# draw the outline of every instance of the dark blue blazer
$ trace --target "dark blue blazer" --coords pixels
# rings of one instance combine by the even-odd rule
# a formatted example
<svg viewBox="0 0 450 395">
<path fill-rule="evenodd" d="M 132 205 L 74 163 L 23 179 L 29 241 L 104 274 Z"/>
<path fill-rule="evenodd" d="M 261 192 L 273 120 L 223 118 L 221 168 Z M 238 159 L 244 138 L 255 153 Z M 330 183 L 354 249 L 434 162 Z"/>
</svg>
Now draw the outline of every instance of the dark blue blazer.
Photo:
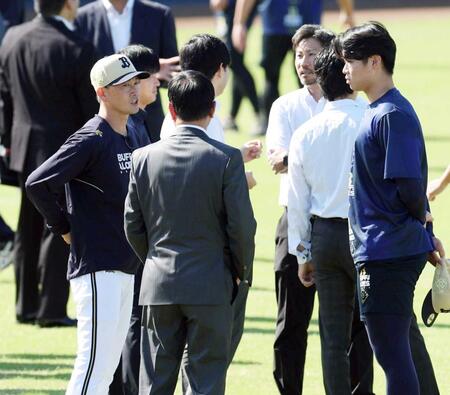
<svg viewBox="0 0 450 395">
<path fill-rule="evenodd" d="M 170 8 L 155 2 L 144 0 L 135 0 L 132 19 L 131 30 L 130 44 L 141 44 L 152 49 L 159 58 L 169 58 L 178 55 L 175 25 L 174 19 Z M 115 53 L 106 10 L 101 0 L 97 0 L 84 6 L 79 9 L 76 24 L 79 34 L 94 45 L 100 58 Z M 149 126 L 152 130 L 152 134 L 156 133 L 159 137 L 160 130 L 164 117 L 159 96 L 158 95 L 157 101 L 151 105 L 147 107 L 148 121 Z"/>
</svg>

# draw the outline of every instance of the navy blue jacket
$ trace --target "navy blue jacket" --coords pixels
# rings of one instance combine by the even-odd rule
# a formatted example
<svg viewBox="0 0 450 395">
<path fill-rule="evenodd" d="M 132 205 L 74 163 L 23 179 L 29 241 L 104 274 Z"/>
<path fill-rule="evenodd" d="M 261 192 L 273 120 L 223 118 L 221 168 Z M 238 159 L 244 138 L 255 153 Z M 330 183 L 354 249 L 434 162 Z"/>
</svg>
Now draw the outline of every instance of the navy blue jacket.
<svg viewBox="0 0 450 395">
<path fill-rule="evenodd" d="M 46 219 L 49 229 L 56 234 L 64 234 L 70 231 L 72 240 L 68 269 L 68 280 L 85 274 L 103 270 L 117 270 L 134 275 L 139 262 L 126 240 L 123 227 L 124 203 L 127 194 L 132 151 L 149 143 L 148 136 L 139 132 L 128 124 L 126 137 L 114 131 L 104 119 L 96 115 L 65 142 L 60 149 L 29 176 L 26 183 L 27 194 L 37 208 Z M 65 187 L 65 206 L 56 197 L 60 194 Z"/>
</svg>

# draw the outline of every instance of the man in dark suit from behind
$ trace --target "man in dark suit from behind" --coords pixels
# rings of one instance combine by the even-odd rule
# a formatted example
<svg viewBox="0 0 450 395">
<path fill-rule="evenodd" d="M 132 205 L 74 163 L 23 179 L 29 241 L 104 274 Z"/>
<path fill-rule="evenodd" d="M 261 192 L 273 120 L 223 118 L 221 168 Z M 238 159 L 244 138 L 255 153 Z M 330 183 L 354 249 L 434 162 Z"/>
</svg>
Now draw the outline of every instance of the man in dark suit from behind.
<svg viewBox="0 0 450 395">
<path fill-rule="evenodd" d="M 128 195 L 125 204 L 125 232 L 130 243 L 142 262 L 145 262 L 139 302 L 144 306 L 141 356 L 140 394 L 165 395 L 174 393 L 184 348 L 187 343 L 189 351 L 186 371 L 193 393 L 224 395 L 232 326 L 232 298 L 238 282 L 245 278 L 254 258 L 254 237 L 256 226 L 251 205 L 240 151 L 208 137 L 204 131 L 214 113 L 214 89 L 210 81 L 200 72 L 187 71 L 179 74 L 169 84 L 169 110 L 176 123 L 176 130 L 169 138 L 135 151 L 133 155 Z"/>
<path fill-rule="evenodd" d="M 178 71 L 178 54 L 174 19 L 170 8 L 164 5 L 147 0 L 97 0 L 80 8 L 76 21 L 77 30 L 82 36 L 94 45 L 98 53 L 102 56 L 110 55 L 119 51 L 130 44 L 141 44 L 152 49 L 160 59 L 161 68 L 158 75 L 160 80 L 168 82 L 171 78 L 174 71 Z M 150 137 L 151 141 L 159 140 L 159 134 L 164 117 L 159 94 L 157 100 L 146 108 L 147 112 L 147 121 L 151 133 Z"/>
<path fill-rule="evenodd" d="M 10 137 L 11 144 L 10 168 L 19 173 L 19 183 L 22 190 L 21 204 L 15 246 L 16 306 L 16 319 L 22 323 L 32 323 L 36 321 L 41 326 L 61 326 L 74 325 L 76 321 L 68 319 L 66 309 L 69 292 L 69 284 L 66 279 L 68 247 L 61 238 L 51 233 L 44 225 L 44 220 L 28 199 L 24 191 L 24 183 L 31 172 L 57 151 L 64 141 L 96 113 L 98 106 L 89 81 L 89 71 L 95 61 L 94 48 L 73 32 L 73 24 L 78 8 L 78 0 L 36 0 L 38 15 L 31 21 L 9 29 L 0 48 L 0 92 L 3 106 L 1 112 L 3 129 L 1 133 Z"/>
</svg>

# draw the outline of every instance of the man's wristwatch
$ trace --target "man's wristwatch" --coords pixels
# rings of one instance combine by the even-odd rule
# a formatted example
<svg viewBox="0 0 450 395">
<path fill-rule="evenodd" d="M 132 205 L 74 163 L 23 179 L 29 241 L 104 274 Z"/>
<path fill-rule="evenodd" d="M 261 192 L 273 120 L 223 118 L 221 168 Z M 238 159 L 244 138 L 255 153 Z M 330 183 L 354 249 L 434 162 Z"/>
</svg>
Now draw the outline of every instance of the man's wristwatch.
<svg viewBox="0 0 450 395">
<path fill-rule="evenodd" d="M 283 158 L 283 162 L 282 160 L 283 166 L 287 167 L 288 165 L 288 154 L 286 154 Z"/>
</svg>

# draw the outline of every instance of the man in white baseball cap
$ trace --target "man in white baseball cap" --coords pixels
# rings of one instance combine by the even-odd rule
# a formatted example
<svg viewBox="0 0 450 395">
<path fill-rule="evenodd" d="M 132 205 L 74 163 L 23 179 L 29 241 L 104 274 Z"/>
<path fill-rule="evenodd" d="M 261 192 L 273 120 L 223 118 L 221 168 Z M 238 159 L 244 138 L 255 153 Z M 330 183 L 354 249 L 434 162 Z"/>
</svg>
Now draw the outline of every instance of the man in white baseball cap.
<svg viewBox="0 0 450 395">
<path fill-rule="evenodd" d="M 148 136 L 126 125 L 129 115 L 138 112 L 139 84 L 141 79 L 149 77 L 149 73 L 137 71 L 129 59 L 123 55 L 113 55 L 99 60 L 93 67 L 90 75 L 100 106 L 99 113 L 68 139 L 57 152 L 32 173 L 27 180 L 26 187 L 31 200 L 46 219 L 49 230 L 62 236 L 71 248 L 68 266 L 68 274 L 77 310 L 78 325 L 77 329 L 78 347 L 75 364 L 66 394 L 70 395 L 91 394 L 107 394 L 115 370 L 118 364 L 128 329 L 132 310 L 134 275 L 140 263 L 125 238 L 123 225 L 124 203 L 128 188 L 132 151 L 149 143 Z M 62 209 L 55 196 L 65 193 L 67 206 Z"/>
</svg>

